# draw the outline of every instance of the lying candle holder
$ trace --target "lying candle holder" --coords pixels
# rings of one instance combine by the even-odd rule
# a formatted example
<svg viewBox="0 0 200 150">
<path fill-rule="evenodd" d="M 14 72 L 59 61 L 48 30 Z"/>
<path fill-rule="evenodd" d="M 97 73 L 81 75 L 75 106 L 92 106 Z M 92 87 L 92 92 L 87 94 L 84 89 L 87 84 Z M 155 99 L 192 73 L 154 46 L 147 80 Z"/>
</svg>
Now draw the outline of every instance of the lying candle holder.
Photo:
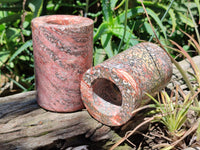
<svg viewBox="0 0 200 150">
<path fill-rule="evenodd" d="M 169 81 L 172 75 L 172 65 L 171 61 L 169 57 L 165 51 L 155 44 L 147 42 L 136 45 L 123 52 L 88 70 L 86 72 L 83 76 L 81 82 L 81 89 L 82 99 L 85 106 L 91 115 L 96 119 L 104 124 L 112 126 L 119 126 L 125 123 L 129 120 L 134 116 L 133 111 L 143 105 L 147 103 L 150 99 L 146 96 L 146 92 L 153 95 L 158 91 L 165 87 Z"/>
</svg>

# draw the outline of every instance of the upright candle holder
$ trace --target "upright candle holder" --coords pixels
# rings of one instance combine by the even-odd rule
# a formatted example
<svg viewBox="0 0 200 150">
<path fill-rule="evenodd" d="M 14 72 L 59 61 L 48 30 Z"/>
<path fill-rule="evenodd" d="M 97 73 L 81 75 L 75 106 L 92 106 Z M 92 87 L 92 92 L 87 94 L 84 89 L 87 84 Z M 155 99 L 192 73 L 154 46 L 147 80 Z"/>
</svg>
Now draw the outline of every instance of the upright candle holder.
<svg viewBox="0 0 200 150">
<path fill-rule="evenodd" d="M 51 15 L 49 16 L 44 16 L 36 18 L 32 20 L 32 31 L 34 55 L 35 73 L 37 96 L 37 101 L 40 106 L 48 110 L 59 112 L 70 112 L 82 109 L 84 106 L 81 100 L 80 89 L 80 81 L 83 73 L 92 66 L 93 50 L 93 22 L 91 19 L 78 16 L 68 15 Z"/>
</svg>

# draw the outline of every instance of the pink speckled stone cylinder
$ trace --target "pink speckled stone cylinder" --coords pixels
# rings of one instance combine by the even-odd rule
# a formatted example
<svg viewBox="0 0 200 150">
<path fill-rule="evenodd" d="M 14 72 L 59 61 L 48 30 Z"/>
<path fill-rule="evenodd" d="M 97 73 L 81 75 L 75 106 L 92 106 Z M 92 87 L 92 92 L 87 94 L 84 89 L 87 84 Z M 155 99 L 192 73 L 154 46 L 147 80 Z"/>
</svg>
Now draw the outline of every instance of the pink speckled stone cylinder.
<svg viewBox="0 0 200 150">
<path fill-rule="evenodd" d="M 78 16 L 66 15 L 52 15 L 50 16 L 44 16 L 36 18 L 32 20 L 32 31 L 35 67 L 35 73 L 37 96 L 37 101 L 40 106 L 48 110 L 59 112 L 70 112 L 82 109 L 84 106 L 81 100 L 80 89 L 80 81 L 83 73 L 92 66 L 93 48 L 93 22 L 91 19 Z"/>
<path fill-rule="evenodd" d="M 150 100 L 146 97 L 146 92 L 152 95 L 157 91 L 161 90 L 168 82 L 172 75 L 172 65 L 171 61 L 169 57 L 164 50 L 155 44 L 147 42 L 143 43 L 140 43 L 125 51 L 88 70 L 83 76 L 81 82 L 81 87 L 82 99 L 87 109 L 91 115 L 99 121 L 107 125 L 114 126 L 119 126 L 125 123 L 129 120 L 134 116 L 133 111 L 145 104 Z"/>
</svg>

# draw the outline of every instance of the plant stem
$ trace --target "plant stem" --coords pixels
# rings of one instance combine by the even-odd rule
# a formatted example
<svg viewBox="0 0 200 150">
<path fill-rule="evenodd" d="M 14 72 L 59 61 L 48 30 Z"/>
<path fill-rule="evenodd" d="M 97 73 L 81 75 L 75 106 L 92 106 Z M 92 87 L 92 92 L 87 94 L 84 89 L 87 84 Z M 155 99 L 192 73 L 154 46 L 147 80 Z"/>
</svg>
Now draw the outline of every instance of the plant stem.
<svg viewBox="0 0 200 150">
<path fill-rule="evenodd" d="M 126 33 L 127 22 L 127 18 L 128 4 L 128 0 L 126 0 L 125 5 L 125 18 L 124 27 L 124 31 L 123 36 L 120 42 L 118 49 L 118 53 L 119 53 L 124 40 Z"/>
<path fill-rule="evenodd" d="M 124 4 L 125 0 L 122 0 L 120 4 L 119 5 L 115 7 L 115 10 L 122 6 Z"/>
<path fill-rule="evenodd" d="M 163 21 L 167 14 L 172 5 L 174 1 L 175 0 L 172 0 L 170 4 L 164 14 L 161 19 L 161 23 Z M 151 42 L 154 36 L 154 33 L 149 40 L 149 42 Z M 156 29 L 155 32 L 156 33 L 158 29 Z"/>
<path fill-rule="evenodd" d="M 142 0 L 141 1 L 141 3 L 146 15 L 149 22 L 151 26 L 152 30 L 153 31 L 157 41 L 160 45 L 163 50 L 165 50 L 166 54 L 167 53 L 171 60 L 177 68 L 181 74 L 183 78 L 186 83 L 192 94 L 193 96 L 195 93 L 194 89 L 193 89 L 191 84 L 186 74 L 186 73 L 180 65 L 167 51 L 159 40 L 156 34 L 155 29 L 154 29 L 148 14 Z M 198 101 L 199 100 L 195 99 L 195 105 L 198 106 L 199 104 L 198 105 Z"/>
<path fill-rule="evenodd" d="M 87 17 L 89 5 L 89 0 L 86 0 L 86 5 L 84 17 Z"/>
<path fill-rule="evenodd" d="M 197 24 L 196 23 L 193 16 L 189 6 L 188 5 L 188 10 L 192 19 L 194 26 L 196 34 L 198 41 L 199 45 L 200 43 L 200 37 Z M 200 56 L 200 53 L 199 54 Z"/>
</svg>

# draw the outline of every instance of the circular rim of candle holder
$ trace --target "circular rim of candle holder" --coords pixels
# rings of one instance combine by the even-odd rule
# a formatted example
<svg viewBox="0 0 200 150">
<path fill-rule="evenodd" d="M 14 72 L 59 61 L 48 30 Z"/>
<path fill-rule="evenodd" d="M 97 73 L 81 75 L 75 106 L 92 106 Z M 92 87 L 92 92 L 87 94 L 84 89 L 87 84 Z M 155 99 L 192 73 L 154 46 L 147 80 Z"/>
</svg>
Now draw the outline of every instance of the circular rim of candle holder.
<svg viewBox="0 0 200 150">
<path fill-rule="evenodd" d="M 68 28 L 73 29 L 71 28 L 75 29 L 79 29 L 82 28 L 87 27 L 93 24 L 95 22 L 92 19 L 80 16 L 72 15 L 47 15 L 45 16 L 41 16 L 33 19 L 32 22 L 36 25 L 40 26 L 41 25 L 50 26 L 56 28 L 62 28 L 64 30 Z M 58 21 L 63 21 L 63 20 L 67 21 L 67 24 L 64 23 L 66 22 L 60 22 Z"/>
<path fill-rule="evenodd" d="M 106 68 L 103 66 L 95 66 L 87 71 L 83 76 L 81 83 L 81 90 L 83 102 L 85 106 L 88 111 L 94 118 L 107 125 L 112 126 L 119 126 L 127 122 L 133 115 L 132 113 L 139 105 L 135 103 L 135 99 L 139 96 L 141 92 L 138 86 L 138 83 L 136 83 L 134 78 L 129 75 L 129 78 L 124 78 L 124 74 L 128 75 L 129 74 L 125 71 L 121 69 L 119 70 L 114 68 L 104 74 L 104 71 L 110 68 Z M 101 98 L 97 99 L 100 96 L 96 95 L 93 91 L 92 84 L 92 82 L 99 78 L 103 78 L 109 80 L 115 84 L 119 89 L 121 93 L 122 97 L 122 102 L 121 106 L 118 106 L 114 104 L 112 104 Z M 90 75 L 90 82 L 89 84 L 84 81 L 84 77 L 86 77 L 88 72 L 90 74 L 95 74 L 95 76 Z M 122 80 L 120 82 L 116 82 L 112 77 L 113 76 L 117 77 L 118 80 Z M 86 92 L 84 92 L 83 87 L 87 88 Z M 130 76 L 131 78 L 132 83 L 130 83 Z M 127 92 L 123 93 L 124 89 Z M 124 83 L 126 83 L 126 87 L 125 88 Z M 94 73 L 98 72 L 98 74 Z M 86 97 L 88 98 L 83 98 Z M 132 98 L 131 100 L 129 99 Z"/>
</svg>

